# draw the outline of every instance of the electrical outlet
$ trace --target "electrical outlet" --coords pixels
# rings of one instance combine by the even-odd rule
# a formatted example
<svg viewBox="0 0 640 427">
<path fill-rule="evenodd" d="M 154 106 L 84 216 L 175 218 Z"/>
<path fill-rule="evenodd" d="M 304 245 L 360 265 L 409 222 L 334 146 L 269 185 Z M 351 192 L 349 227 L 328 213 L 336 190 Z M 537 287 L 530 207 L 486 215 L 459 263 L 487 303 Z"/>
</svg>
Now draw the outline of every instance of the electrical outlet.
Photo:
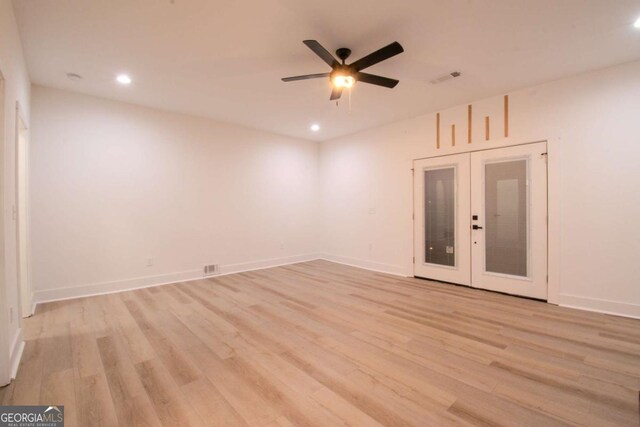
<svg viewBox="0 0 640 427">
<path fill-rule="evenodd" d="M 147 258 L 147 262 L 146 264 L 148 267 L 153 266 L 153 259 L 154 258 L 151 257 Z"/>
</svg>

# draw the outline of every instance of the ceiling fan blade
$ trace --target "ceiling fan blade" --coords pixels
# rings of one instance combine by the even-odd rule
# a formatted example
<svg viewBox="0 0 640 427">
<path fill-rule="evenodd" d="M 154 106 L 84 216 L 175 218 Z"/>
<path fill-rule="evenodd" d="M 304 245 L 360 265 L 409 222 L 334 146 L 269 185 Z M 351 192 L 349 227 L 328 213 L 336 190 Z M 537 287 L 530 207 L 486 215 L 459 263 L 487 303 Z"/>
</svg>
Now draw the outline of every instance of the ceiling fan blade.
<svg viewBox="0 0 640 427">
<path fill-rule="evenodd" d="M 359 72 L 356 75 L 356 79 L 357 81 L 371 84 L 385 87 L 390 88 L 394 88 L 399 82 L 398 80 L 371 74 Z"/>
<path fill-rule="evenodd" d="M 343 88 L 333 88 L 330 99 L 331 101 L 339 99 L 341 97 L 343 90 Z"/>
<path fill-rule="evenodd" d="M 349 66 L 353 68 L 357 71 L 362 70 L 378 63 L 394 56 L 405 51 L 402 46 L 396 41 L 358 60 Z"/>
<path fill-rule="evenodd" d="M 319 73 L 317 74 L 313 74 L 297 76 L 287 77 L 280 79 L 285 82 L 312 79 L 318 78 L 329 77 L 330 73 Z"/>
<path fill-rule="evenodd" d="M 318 41 L 314 40 L 304 40 L 303 43 L 307 46 L 326 63 L 333 68 L 337 65 L 339 65 L 338 61 L 334 58 L 332 54 L 323 47 Z"/>
</svg>

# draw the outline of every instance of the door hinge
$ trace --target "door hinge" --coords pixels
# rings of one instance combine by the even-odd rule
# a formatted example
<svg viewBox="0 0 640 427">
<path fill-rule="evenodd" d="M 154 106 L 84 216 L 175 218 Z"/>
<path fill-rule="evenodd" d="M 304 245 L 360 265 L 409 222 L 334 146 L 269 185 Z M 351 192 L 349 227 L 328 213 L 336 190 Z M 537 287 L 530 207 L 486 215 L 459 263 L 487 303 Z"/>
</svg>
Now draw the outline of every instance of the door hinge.
<svg viewBox="0 0 640 427">
<path fill-rule="evenodd" d="M 415 255 L 413 258 L 413 262 L 415 265 Z"/>
</svg>

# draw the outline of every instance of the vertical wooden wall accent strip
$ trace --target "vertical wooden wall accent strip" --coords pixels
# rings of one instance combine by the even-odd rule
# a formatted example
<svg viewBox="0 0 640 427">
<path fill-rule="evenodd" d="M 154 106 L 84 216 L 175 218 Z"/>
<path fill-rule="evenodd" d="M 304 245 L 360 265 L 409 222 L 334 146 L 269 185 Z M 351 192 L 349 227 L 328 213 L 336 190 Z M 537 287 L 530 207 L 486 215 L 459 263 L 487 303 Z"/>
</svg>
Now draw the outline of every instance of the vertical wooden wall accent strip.
<svg viewBox="0 0 640 427">
<path fill-rule="evenodd" d="M 456 145 L 455 136 L 455 124 L 452 124 L 451 128 L 452 136 L 452 146 L 454 146 Z"/>
<path fill-rule="evenodd" d="M 437 113 L 436 116 L 436 148 L 439 149 L 440 149 L 440 113 Z"/>
<path fill-rule="evenodd" d="M 505 138 L 509 136 L 509 99 L 508 95 L 504 95 L 504 136 Z"/>
<path fill-rule="evenodd" d="M 490 140 L 490 120 L 489 116 L 486 116 L 485 119 L 485 139 L 486 141 Z"/>
<path fill-rule="evenodd" d="M 470 103 L 468 106 L 468 144 L 471 144 L 472 142 L 472 106 Z"/>
</svg>

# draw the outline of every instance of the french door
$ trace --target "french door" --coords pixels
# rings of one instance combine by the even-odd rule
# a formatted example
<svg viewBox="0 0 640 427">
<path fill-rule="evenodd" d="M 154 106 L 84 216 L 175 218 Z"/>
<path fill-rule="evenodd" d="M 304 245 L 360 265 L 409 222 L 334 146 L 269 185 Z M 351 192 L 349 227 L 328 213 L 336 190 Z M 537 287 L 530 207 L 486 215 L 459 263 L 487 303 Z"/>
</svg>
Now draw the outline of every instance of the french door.
<svg viewBox="0 0 640 427">
<path fill-rule="evenodd" d="M 415 247 L 414 276 L 421 277 L 541 299 L 547 299 L 547 188 L 546 143 L 535 143 L 414 161 L 414 189 Z"/>
</svg>

